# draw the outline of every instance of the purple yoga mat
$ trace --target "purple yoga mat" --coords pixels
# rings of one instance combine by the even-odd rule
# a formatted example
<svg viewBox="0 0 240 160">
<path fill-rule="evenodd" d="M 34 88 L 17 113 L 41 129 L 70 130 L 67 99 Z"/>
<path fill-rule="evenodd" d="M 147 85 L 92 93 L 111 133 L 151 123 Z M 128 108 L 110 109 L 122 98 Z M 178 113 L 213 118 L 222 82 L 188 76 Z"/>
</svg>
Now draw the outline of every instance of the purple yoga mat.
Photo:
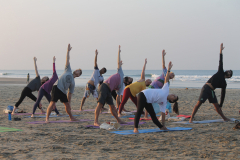
<svg viewBox="0 0 240 160">
<path fill-rule="evenodd" d="M 78 112 L 91 111 L 95 111 L 95 109 L 89 109 L 85 110 L 81 110 L 83 111 L 77 110 L 71 110 L 71 112 Z"/>
<path fill-rule="evenodd" d="M 134 113 L 138 111 L 136 111 L 131 111 L 131 113 Z M 109 113 L 107 112 L 102 112 L 102 114 Z"/>
<path fill-rule="evenodd" d="M 32 115 L 32 113 L 16 113 L 13 115 Z M 45 115 L 45 112 L 44 114 L 40 113 L 34 113 L 39 115 L 41 115 L 39 114 Z M 5 115 L 7 115 L 6 113 Z"/>
<path fill-rule="evenodd" d="M 134 125 L 134 122 L 127 122 L 127 124 L 120 124 L 121 126 L 130 125 Z M 89 125 L 85 126 L 85 127 L 98 128 L 99 128 L 99 126 Z M 139 122 L 139 124 L 143 124 L 147 122 Z"/>
<path fill-rule="evenodd" d="M 70 123 L 83 122 L 88 121 L 92 121 L 94 120 L 84 119 L 80 119 L 79 121 L 75 121 L 65 120 L 53 121 L 49 121 L 49 123 Z M 43 121 L 34 121 L 32 122 L 28 122 L 26 123 L 35 124 L 44 124 L 47 122 Z"/>
</svg>

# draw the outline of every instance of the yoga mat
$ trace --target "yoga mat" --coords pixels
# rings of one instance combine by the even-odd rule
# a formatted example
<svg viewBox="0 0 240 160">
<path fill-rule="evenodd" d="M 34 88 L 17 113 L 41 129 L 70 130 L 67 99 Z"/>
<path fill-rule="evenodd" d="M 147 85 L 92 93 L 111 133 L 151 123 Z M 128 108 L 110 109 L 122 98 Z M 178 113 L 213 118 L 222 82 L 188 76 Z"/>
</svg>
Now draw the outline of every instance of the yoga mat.
<svg viewBox="0 0 240 160">
<path fill-rule="evenodd" d="M 170 130 L 165 131 L 167 130 L 160 130 L 159 128 L 151 129 L 141 129 L 140 128 L 139 133 L 134 133 L 133 130 L 129 130 L 117 131 L 112 131 L 109 133 L 113 133 L 123 135 L 129 135 L 133 134 L 146 133 L 159 132 L 163 132 L 176 131 L 191 130 L 192 128 L 176 127 L 167 128 Z"/>
<path fill-rule="evenodd" d="M 15 113 L 14 115 L 32 115 L 32 113 Z M 35 114 L 41 115 L 42 113 L 35 113 Z M 43 113 L 43 115 L 46 113 Z M 7 114 L 4 114 L 7 115 Z M 12 116 L 13 116 L 13 115 Z"/>
<path fill-rule="evenodd" d="M 13 128 L 1 127 L 0 128 L 0 132 L 10 132 L 17 131 L 21 131 L 23 130 Z"/>
<path fill-rule="evenodd" d="M 33 116 L 35 117 L 28 116 L 24 116 L 24 118 L 46 118 L 46 115 L 42 116 Z M 63 115 L 59 116 L 55 115 L 51 115 L 48 117 L 69 117 L 69 115 Z M 72 115 L 75 116 L 82 116 L 80 115 Z"/>
<path fill-rule="evenodd" d="M 189 121 L 185 121 L 175 122 L 172 123 L 185 124 L 191 124 L 195 123 L 193 124 L 197 124 L 212 123 L 221 123 L 226 122 L 222 119 L 218 119 L 214 120 L 209 120 L 197 121 L 193 121 L 193 123 L 188 123 L 190 122 Z M 237 119 L 232 118 L 230 119 L 231 121 L 229 122 L 233 122 Z"/>
<path fill-rule="evenodd" d="M 89 109 L 85 110 L 81 110 L 83 111 L 77 110 L 71 110 L 71 112 L 78 112 L 91 111 L 95 111 L 95 109 Z"/>
<path fill-rule="evenodd" d="M 50 123 L 70 123 L 83 122 L 88 121 L 92 121 L 94 120 L 84 119 L 80 119 L 79 121 L 75 121 L 65 120 L 51 121 L 48 122 Z M 44 124 L 47 122 L 43 121 L 34 121 L 32 122 L 27 122 L 25 123 L 36 124 Z"/>
<path fill-rule="evenodd" d="M 180 117 L 191 118 L 191 115 L 179 115 L 176 117 Z"/>
<path fill-rule="evenodd" d="M 146 119 L 144 118 L 140 118 L 140 122 L 142 120 L 153 120 L 150 118 Z M 130 120 L 134 120 L 136 118 L 129 118 Z"/>
<path fill-rule="evenodd" d="M 125 115 L 127 116 L 122 116 L 119 118 L 131 118 L 129 117 L 133 118 L 136 116 L 134 115 Z M 111 118 L 116 118 L 113 116 L 111 116 Z"/>
<path fill-rule="evenodd" d="M 130 125 L 134 125 L 134 122 L 127 122 L 127 124 L 120 124 L 121 126 Z M 85 127 L 89 128 L 87 127 L 96 128 L 101 128 L 99 126 L 89 125 L 85 126 Z M 147 122 L 139 122 L 139 124 L 143 124 Z"/>
</svg>

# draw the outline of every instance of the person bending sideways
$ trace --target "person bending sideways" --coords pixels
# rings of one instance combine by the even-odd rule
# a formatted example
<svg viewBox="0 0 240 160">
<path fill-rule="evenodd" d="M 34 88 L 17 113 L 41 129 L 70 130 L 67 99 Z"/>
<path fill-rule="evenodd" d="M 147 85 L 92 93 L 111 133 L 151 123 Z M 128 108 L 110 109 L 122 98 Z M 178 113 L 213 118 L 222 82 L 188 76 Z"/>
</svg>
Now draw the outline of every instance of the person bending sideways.
<svg viewBox="0 0 240 160">
<path fill-rule="evenodd" d="M 82 70 L 80 69 L 75 70 L 73 73 L 72 73 L 69 60 L 70 60 L 69 53 L 70 55 L 70 51 L 72 48 L 69 43 L 68 46 L 66 60 L 65 70 L 64 72 L 54 84 L 51 92 L 52 98 L 51 96 L 51 101 L 49 105 L 47 110 L 46 121 L 48 124 L 49 120 L 49 116 L 53 108 L 54 110 L 55 108 L 55 103 L 60 99 L 61 102 L 65 105 L 65 109 L 70 118 L 71 121 L 78 121 L 72 116 L 71 109 L 71 97 L 74 91 L 75 83 L 74 78 L 78 77 L 82 74 Z M 68 95 L 66 92 L 67 88 L 68 90 Z"/>
<path fill-rule="evenodd" d="M 80 111 L 81 111 L 87 97 L 88 98 L 91 93 L 97 100 L 98 98 L 98 93 L 97 91 L 98 85 L 102 84 L 104 79 L 102 75 L 106 73 L 106 68 L 103 68 L 99 71 L 98 67 L 97 62 L 98 51 L 96 49 L 95 53 L 94 70 L 94 71 L 90 79 L 87 83 L 82 101 L 81 102 Z"/>
<path fill-rule="evenodd" d="M 222 50 L 224 49 L 223 44 L 224 43 L 221 43 L 220 48 L 220 58 L 219 63 L 218 72 L 212 76 L 202 88 L 198 101 L 194 108 L 190 119 L 189 122 L 192 123 L 195 115 L 202 103 L 203 103 L 208 99 L 210 104 L 211 102 L 214 106 L 217 113 L 222 117 L 224 121 L 228 121 L 230 120 L 226 117 L 225 116 L 222 111 L 222 106 L 224 101 L 227 84 L 225 79 L 227 78 L 231 78 L 233 74 L 233 72 L 232 70 L 228 70 L 224 72 L 223 67 L 223 59 Z M 221 88 L 221 101 L 219 105 L 214 91 L 217 88 Z"/>
<path fill-rule="evenodd" d="M 56 82 L 58 78 L 55 67 L 55 61 L 56 59 L 54 55 L 53 60 L 53 73 L 52 78 L 44 82 L 45 81 L 40 82 L 42 83 L 42 85 L 39 90 L 38 94 L 38 98 L 37 98 L 36 102 L 33 107 L 33 111 L 31 117 L 34 117 L 34 112 L 35 114 L 36 109 L 43 97 L 44 96 L 46 97 L 50 104 L 51 98 L 51 97 L 50 93 L 54 83 Z M 56 107 L 55 106 L 55 110 L 54 110 L 58 116 L 60 115 Z"/>
<path fill-rule="evenodd" d="M 169 61 L 168 70 L 164 83 L 164 87 L 163 85 L 162 89 L 148 89 L 144 90 L 138 94 L 137 105 L 137 112 L 134 119 L 134 133 L 139 133 L 138 130 L 138 128 L 139 120 L 144 108 L 145 108 L 150 115 L 152 120 L 160 129 L 161 130 L 167 130 L 167 128 L 165 126 L 165 111 L 167 103 L 167 101 L 177 102 L 178 98 L 175 94 L 169 94 L 169 87 L 168 83 L 169 79 L 169 74 L 172 67 L 172 63 L 170 62 Z M 157 118 L 153 108 L 152 103 L 158 103 L 160 108 L 160 110 L 162 113 L 162 122 L 163 124 L 160 123 Z"/>
<path fill-rule="evenodd" d="M 117 90 L 118 91 L 117 96 L 117 103 L 119 103 L 120 99 L 120 95 L 123 89 L 123 82 L 126 82 L 127 84 L 132 83 L 132 81 L 133 79 L 129 77 L 127 78 L 123 78 L 124 76 L 122 69 L 122 62 L 120 59 L 120 51 L 121 53 L 120 46 L 119 45 L 118 58 L 118 66 L 117 73 L 111 76 L 105 81 L 101 85 L 99 89 L 99 93 L 98 102 L 97 106 L 95 110 L 95 117 L 94 124 L 95 126 L 99 126 L 98 118 L 100 113 L 100 111 L 104 103 L 106 103 L 110 106 L 110 110 L 112 114 L 117 120 L 118 123 L 125 123 L 117 116 L 117 112 L 115 106 L 114 106 L 112 97 L 111 93 L 113 90 Z"/>
<path fill-rule="evenodd" d="M 26 96 L 30 98 L 31 99 L 36 102 L 37 98 L 32 94 L 32 92 L 37 91 L 38 91 L 41 86 L 41 81 L 43 82 L 45 82 L 50 78 L 46 77 L 43 77 L 42 80 L 40 78 L 40 76 L 38 72 L 37 65 L 36 63 L 37 59 L 36 57 L 32 58 L 34 59 L 34 63 L 36 76 L 33 80 L 28 83 L 28 84 L 23 90 L 21 94 L 20 99 L 16 103 L 12 112 L 12 114 L 14 114 L 19 105 L 20 105 L 25 98 Z M 38 107 L 41 111 L 43 114 L 44 112 L 41 107 L 43 105 L 40 103 L 39 102 Z"/>
<path fill-rule="evenodd" d="M 145 82 L 145 71 L 147 60 L 146 58 L 145 61 L 142 71 L 141 75 L 141 79 L 138 81 L 127 86 L 124 90 L 122 99 L 121 103 L 119 107 L 118 113 L 118 117 L 121 117 L 121 113 L 123 109 L 125 104 L 129 98 L 130 96 L 130 98 L 135 105 L 137 106 L 137 99 L 136 95 L 143 90 L 147 88 L 145 87 L 150 85 L 152 81 L 149 79 L 148 78 Z"/>
</svg>

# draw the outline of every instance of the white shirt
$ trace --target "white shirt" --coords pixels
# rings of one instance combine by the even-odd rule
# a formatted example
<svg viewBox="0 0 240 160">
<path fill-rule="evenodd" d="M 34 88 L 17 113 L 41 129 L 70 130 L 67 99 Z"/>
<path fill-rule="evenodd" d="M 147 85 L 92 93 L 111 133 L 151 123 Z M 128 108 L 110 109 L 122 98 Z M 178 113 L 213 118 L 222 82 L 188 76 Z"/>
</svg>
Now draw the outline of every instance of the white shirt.
<svg viewBox="0 0 240 160">
<path fill-rule="evenodd" d="M 160 108 L 161 113 L 162 112 L 165 112 L 167 103 L 167 97 L 169 93 L 169 87 L 168 83 L 165 83 L 163 87 L 160 89 L 146 89 L 142 91 L 144 94 L 146 98 L 148 104 L 149 103 L 158 103 Z"/>
</svg>

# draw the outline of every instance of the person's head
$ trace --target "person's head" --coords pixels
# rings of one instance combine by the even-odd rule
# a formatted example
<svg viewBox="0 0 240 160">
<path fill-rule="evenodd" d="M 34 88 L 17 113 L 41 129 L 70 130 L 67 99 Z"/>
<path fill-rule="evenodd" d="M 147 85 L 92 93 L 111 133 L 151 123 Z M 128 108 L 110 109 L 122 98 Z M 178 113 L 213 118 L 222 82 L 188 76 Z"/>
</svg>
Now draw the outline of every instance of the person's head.
<svg viewBox="0 0 240 160">
<path fill-rule="evenodd" d="M 177 114 L 179 115 L 178 105 L 177 100 L 178 102 L 178 96 L 177 96 L 174 94 L 169 94 L 167 98 L 170 103 L 174 103 L 173 107 L 173 111 Z"/>
<path fill-rule="evenodd" d="M 124 77 L 124 82 L 125 86 L 129 85 L 133 82 L 133 78 L 129 77 L 125 76 L 127 77 Z"/>
<path fill-rule="evenodd" d="M 148 86 L 153 82 L 149 79 L 145 80 L 146 87 L 147 86 Z"/>
<path fill-rule="evenodd" d="M 100 74 L 105 74 L 107 71 L 108 70 L 104 67 L 100 70 Z"/>
<path fill-rule="evenodd" d="M 80 69 L 78 69 L 74 71 L 73 74 L 74 78 L 77 77 L 81 76 L 82 72 L 82 70 Z"/>
<path fill-rule="evenodd" d="M 225 76 L 225 78 L 231 78 L 233 74 L 233 71 L 232 70 L 228 70 L 224 72 Z"/>
<path fill-rule="evenodd" d="M 50 79 L 46 76 L 42 78 L 41 81 L 41 85 L 42 85 Z"/>
<path fill-rule="evenodd" d="M 170 72 L 169 75 L 169 79 L 173 79 L 175 76 L 176 75 L 172 72 Z"/>
</svg>

